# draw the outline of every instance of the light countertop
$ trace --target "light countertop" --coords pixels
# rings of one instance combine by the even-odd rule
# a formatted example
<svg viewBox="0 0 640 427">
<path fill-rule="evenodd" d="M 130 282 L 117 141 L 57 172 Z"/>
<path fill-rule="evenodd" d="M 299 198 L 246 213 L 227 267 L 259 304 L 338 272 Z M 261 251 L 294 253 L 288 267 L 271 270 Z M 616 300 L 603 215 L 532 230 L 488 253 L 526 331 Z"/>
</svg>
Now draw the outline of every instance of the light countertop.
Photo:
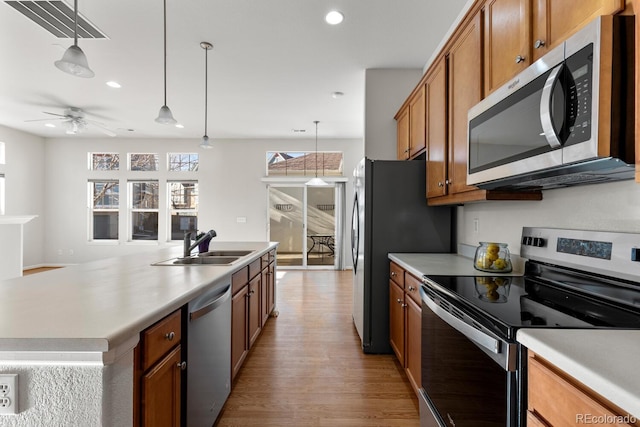
<svg viewBox="0 0 640 427">
<path fill-rule="evenodd" d="M 596 392 L 632 416 L 640 419 L 640 371 L 637 364 L 640 359 L 640 330 L 578 330 L 556 329 L 522 329 L 517 332 L 517 340 L 526 347 Z"/>
<path fill-rule="evenodd" d="M 278 245 L 272 242 L 211 242 L 210 250 L 245 249 L 255 251 L 230 265 L 166 266 L 151 266 L 152 263 L 181 256 L 182 247 L 178 246 L 126 256 L 112 258 L 71 266 L 42 273 L 0 281 L 0 360 L 17 359 L 19 353 L 38 352 L 62 352 L 66 353 L 99 352 L 106 353 L 122 345 L 135 345 L 139 332 L 201 294 L 217 282 L 229 280 L 232 273 Z"/>
<path fill-rule="evenodd" d="M 437 253 L 389 253 L 388 258 L 396 263 L 415 276 L 420 277 L 424 275 L 446 275 L 469 276 L 496 276 L 502 274 L 494 272 L 493 273 L 480 271 L 474 268 L 472 258 L 457 254 Z M 516 257 L 512 256 L 513 271 L 503 275 L 516 276 L 522 276 L 524 272 L 523 267 L 523 263 Z"/>
</svg>

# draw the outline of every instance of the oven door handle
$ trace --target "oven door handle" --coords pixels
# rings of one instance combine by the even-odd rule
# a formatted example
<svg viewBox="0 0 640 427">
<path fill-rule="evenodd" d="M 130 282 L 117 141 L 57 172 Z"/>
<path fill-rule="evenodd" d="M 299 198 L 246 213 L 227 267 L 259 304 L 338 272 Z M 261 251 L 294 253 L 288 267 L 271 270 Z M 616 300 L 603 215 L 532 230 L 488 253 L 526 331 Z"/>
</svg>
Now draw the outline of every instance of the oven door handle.
<svg viewBox="0 0 640 427">
<path fill-rule="evenodd" d="M 452 327 L 480 346 L 495 354 L 499 354 L 501 350 L 500 341 L 486 334 L 463 321 L 448 312 L 437 304 L 427 295 L 422 286 L 421 285 L 420 290 L 421 299 L 431 311 Z"/>
</svg>

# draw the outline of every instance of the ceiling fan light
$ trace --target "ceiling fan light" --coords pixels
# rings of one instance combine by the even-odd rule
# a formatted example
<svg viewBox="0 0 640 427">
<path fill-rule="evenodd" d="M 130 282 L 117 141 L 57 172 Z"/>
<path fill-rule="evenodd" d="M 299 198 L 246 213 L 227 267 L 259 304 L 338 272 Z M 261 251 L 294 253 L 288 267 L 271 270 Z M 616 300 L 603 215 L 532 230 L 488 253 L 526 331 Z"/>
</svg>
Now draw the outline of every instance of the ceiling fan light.
<svg viewBox="0 0 640 427">
<path fill-rule="evenodd" d="M 63 55 L 62 59 L 57 61 L 54 63 L 57 68 L 67 73 L 78 77 L 89 78 L 94 77 L 94 72 L 89 67 L 86 56 L 80 47 L 74 44 L 67 49 Z"/>
<path fill-rule="evenodd" d="M 205 134 L 202 138 L 200 145 L 200 148 L 207 149 L 213 148 L 213 146 L 210 142 L 209 137 L 206 135 Z"/>
<path fill-rule="evenodd" d="M 176 124 L 177 122 L 174 118 L 171 111 L 167 105 L 163 105 L 159 111 L 158 117 L 154 120 L 158 123 L 163 124 Z"/>
</svg>

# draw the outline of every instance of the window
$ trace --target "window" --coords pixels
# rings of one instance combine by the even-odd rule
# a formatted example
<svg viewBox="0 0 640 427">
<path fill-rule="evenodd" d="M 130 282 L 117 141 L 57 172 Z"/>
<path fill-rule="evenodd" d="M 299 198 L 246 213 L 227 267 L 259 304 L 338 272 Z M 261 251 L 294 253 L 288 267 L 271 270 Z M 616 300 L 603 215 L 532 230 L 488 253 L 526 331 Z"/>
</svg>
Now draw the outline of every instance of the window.
<svg viewBox="0 0 640 427">
<path fill-rule="evenodd" d="M 321 176 L 343 176 L 343 152 L 313 152 L 267 152 L 266 163 L 267 161 L 267 176 L 315 176 L 317 167 L 317 174 Z"/>
<path fill-rule="evenodd" d="M 131 212 L 131 240 L 158 240 L 158 217 L 159 195 L 159 181 L 141 181 L 139 182 L 129 182 L 129 188 Z"/>
<path fill-rule="evenodd" d="M 181 172 L 186 171 L 197 171 L 199 166 L 199 155 L 196 153 L 168 153 L 168 167 L 169 171 L 177 171 Z"/>
<path fill-rule="evenodd" d="M 129 156 L 129 170 L 134 171 L 159 171 L 158 154 L 151 154 L 131 153 Z"/>
<path fill-rule="evenodd" d="M 90 158 L 90 170 L 115 171 L 119 170 L 119 154 L 115 153 L 91 153 Z"/>
<path fill-rule="evenodd" d="M 5 143 L 0 141 L 0 216 L 5 214 L 5 197 L 6 192 L 5 185 Z"/>
<path fill-rule="evenodd" d="M 89 183 L 92 202 L 90 209 L 92 213 L 90 219 L 91 223 L 92 237 L 95 240 L 118 240 L 119 208 L 119 185 L 118 181 L 94 181 Z"/>
<path fill-rule="evenodd" d="M 186 231 L 197 231 L 198 199 L 198 183 L 195 181 L 183 181 L 179 182 L 168 182 L 170 209 L 171 227 L 170 232 L 171 240 L 182 240 Z"/>
</svg>

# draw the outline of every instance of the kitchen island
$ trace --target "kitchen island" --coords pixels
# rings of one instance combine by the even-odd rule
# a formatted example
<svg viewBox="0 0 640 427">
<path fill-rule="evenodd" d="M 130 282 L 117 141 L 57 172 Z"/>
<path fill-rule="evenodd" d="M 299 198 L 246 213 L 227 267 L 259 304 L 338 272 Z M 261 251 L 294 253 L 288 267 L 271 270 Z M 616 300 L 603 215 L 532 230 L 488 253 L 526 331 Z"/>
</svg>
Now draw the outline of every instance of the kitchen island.
<svg viewBox="0 0 640 427">
<path fill-rule="evenodd" d="M 110 425 L 124 426 L 132 424 L 134 350 L 140 338 L 140 332 L 199 296 L 234 273 L 277 247 L 275 242 L 214 242 L 209 250 L 249 250 L 253 251 L 229 265 L 157 266 L 151 264 L 182 255 L 182 247 L 174 247 L 71 266 L 49 272 L 1 281 L 0 286 L 3 296 L 0 300 L 0 373 L 19 374 L 18 415 L 0 415 L 0 424 L 9 426 Z"/>
</svg>

